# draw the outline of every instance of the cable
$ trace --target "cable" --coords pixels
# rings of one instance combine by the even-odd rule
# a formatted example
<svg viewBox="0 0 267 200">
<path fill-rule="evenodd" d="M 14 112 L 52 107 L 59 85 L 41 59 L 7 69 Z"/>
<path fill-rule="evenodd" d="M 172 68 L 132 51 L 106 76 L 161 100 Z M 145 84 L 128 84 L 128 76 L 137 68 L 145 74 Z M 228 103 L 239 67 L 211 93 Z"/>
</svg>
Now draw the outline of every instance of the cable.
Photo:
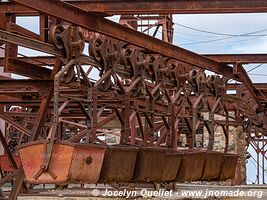
<svg viewBox="0 0 267 200">
<path fill-rule="evenodd" d="M 267 75 L 256 74 L 250 73 L 248 73 L 262 66 L 264 63 L 262 63 L 253 68 L 247 71 L 248 74 L 253 75 L 266 76 L 267 76 Z M 235 80 L 231 79 L 227 82 L 229 83 Z"/>
<path fill-rule="evenodd" d="M 187 39 L 180 37 L 175 36 L 175 38 L 179 38 L 183 40 L 192 42 L 196 42 L 198 41 Z M 162 34 L 162 31 L 158 30 L 157 31 Z M 169 30 L 168 28 L 167 30 Z"/>
<path fill-rule="evenodd" d="M 260 76 L 267 77 L 267 74 L 259 74 L 249 73 L 250 75 L 255 76 Z"/>
<path fill-rule="evenodd" d="M 200 44 L 214 42 L 224 40 L 233 38 L 233 36 L 229 37 L 226 37 L 218 39 L 209 40 L 197 42 L 191 43 L 180 44 L 180 46 L 185 46 L 189 45 Z"/>
<path fill-rule="evenodd" d="M 253 40 L 257 39 L 261 37 L 265 37 L 263 36 L 255 36 L 255 37 L 247 39 L 239 40 L 232 41 L 226 42 L 219 42 L 216 44 L 227 44 L 231 43 L 242 42 L 246 41 Z"/>
<path fill-rule="evenodd" d="M 256 167 L 257 162 L 256 164 L 250 160 L 249 160 L 257 170 L 257 165 Z M 263 177 L 261 173 L 259 173 L 259 176 Z M 256 174 L 256 176 L 257 176 L 257 175 Z"/>
<path fill-rule="evenodd" d="M 188 26 L 178 23 L 173 23 L 176 25 L 189 29 L 196 31 L 197 31 L 210 34 L 224 36 L 231 36 L 235 37 L 248 36 L 266 36 L 266 34 L 262 35 L 251 35 L 251 34 L 267 31 L 267 29 L 264 29 L 248 33 L 249 34 L 236 34 L 222 33 L 214 32 L 200 29 Z"/>
<path fill-rule="evenodd" d="M 234 38 L 236 37 L 234 36 L 230 36 L 232 37 L 225 37 L 223 38 L 210 40 L 197 42 L 195 43 L 191 43 L 179 44 L 182 46 L 197 44 L 207 43 L 212 42 L 223 40 Z M 249 36 L 254 38 L 252 38 L 246 39 L 233 41 L 227 42 L 220 42 L 220 44 L 232 43 L 241 42 L 252 40 L 256 39 L 260 37 L 264 37 L 262 36 L 251 36 Z"/>
<path fill-rule="evenodd" d="M 260 163 L 259 164 L 253 156 L 249 157 L 253 159 L 253 160 L 256 164 L 257 166 L 257 163 L 262 170 L 263 170 L 266 175 L 267 175 L 266 169 L 263 168 Z M 264 159 L 264 158 L 265 157 L 261 158 Z M 265 176 L 264 173 L 263 175 Z M 260 173 L 260 175 L 261 175 L 261 174 Z"/>
<path fill-rule="evenodd" d="M 262 63 L 253 68 L 247 71 L 247 73 L 248 73 L 262 66 L 264 63 Z"/>
<path fill-rule="evenodd" d="M 220 37 L 216 35 L 204 35 L 196 34 L 186 33 L 174 30 L 175 33 L 180 34 L 191 36 L 198 37 L 209 37 L 207 38 L 214 37 Z"/>
<path fill-rule="evenodd" d="M 259 35 L 251 35 L 251 34 L 260 32 L 267 31 L 267 29 L 262 29 L 264 30 L 260 30 L 252 32 L 245 33 L 236 35 L 230 34 L 218 34 L 221 35 L 225 35 L 229 37 L 225 37 L 216 39 L 202 41 L 189 43 L 179 44 L 181 46 L 185 46 L 189 45 L 200 44 L 214 42 L 218 41 L 225 40 L 237 37 L 247 36 L 250 37 L 254 37 L 252 38 L 241 40 L 226 42 L 221 42 L 224 43 L 230 43 L 241 42 L 245 41 L 252 40 L 256 39 L 260 37 L 264 37 L 267 36 L 267 34 Z M 174 33 L 179 33 L 174 30 L 171 30 L 167 29 L 168 31 L 172 31 Z M 173 36 L 174 38 L 178 38 L 177 36 Z M 182 38 L 182 39 L 187 40 L 187 39 Z M 199 36 L 201 37 L 200 34 Z M 209 32 L 208 30 L 207 32 Z M 214 33 L 213 31 L 212 33 Z M 196 34 L 195 36 L 197 36 Z M 205 35 L 204 37 L 206 37 Z"/>
</svg>

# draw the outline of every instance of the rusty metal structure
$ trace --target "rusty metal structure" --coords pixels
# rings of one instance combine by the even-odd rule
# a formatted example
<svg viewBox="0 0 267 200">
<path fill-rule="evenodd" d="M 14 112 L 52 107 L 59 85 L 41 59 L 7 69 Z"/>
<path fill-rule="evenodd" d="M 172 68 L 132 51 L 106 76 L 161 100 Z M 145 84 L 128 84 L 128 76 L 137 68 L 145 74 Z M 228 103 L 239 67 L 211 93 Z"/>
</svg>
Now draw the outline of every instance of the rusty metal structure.
<svg viewBox="0 0 267 200">
<path fill-rule="evenodd" d="M 266 107 L 267 84 L 253 84 L 242 65 L 249 63 L 267 63 L 267 55 L 200 55 L 182 48 L 172 45 L 172 14 L 187 13 L 232 13 L 267 12 L 267 1 L 257 0 L 250 3 L 244 0 L 231 1 L 227 0 L 215 1 L 162 0 L 152 1 L 138 0 L 134 1 L 122 0 L 80 1 L 68 0 L 64 1 L 52 0 L 12 0 L 0 2 L 0 45 L 5 57 L 0 58 L 0 64 L 5 72 L 24 76 L 28 79 L 16 79 L 0 76 L 0 117 L 6 124 L 5 130 L 1 132 L 0 137 L 5 153 L 0 156 L 2 176 L 0 186 L 15 180 L 8 199 L 16 199 L 20 192 L 27 192 L 30 186 L 37 184 L 102 183 L 170 183 L 190 181 L 222 181 L 234 178 L 238 156 L 228 152 L 229 134 L 229 126 L 243 126 L 247 134 L 247 141 L 251 142 L 267 134 Z M 17 16 L 39 16 L 39 34 L 20 26 L 16 22 Z M 225 137 L 225 148 L 223 152 L 213 151 L 214 139 L 218 127 L 222 127 Z M 204 126 L 209 134 L 208 149 L 198 148 L 196 144 L 196 135 L 203 130 Z M 49 54 L 45 56 L 22 56 L 18 51 L 19 46 Z M 120 139 L 117 145 L 110 145 L 100 138 L 108 134 L 114 135 Z M 122 15 L 119 24 L 103 18 L 116 14 Z M 158 27 L 162 27 L 161 40 L 156 38 Z M 181 134 L 186 134 L 186 143 L 182 145 L 180 139 Z M 152 26 L 157 28 L 151 35 L 145 34 Z M 230 84 L 229 79 L 237 80 L 241 84 Z M 215 75 L 206 75 L 205 70 L 213 71 Z M 235 90 L 235 95 L 227 94 L 228 90 Z M 137 23 L 142 20 L 155 22 L 153 23 Z M 88 54 L 84 53 L 84 48 L 88 48 Z"/>
</svg>

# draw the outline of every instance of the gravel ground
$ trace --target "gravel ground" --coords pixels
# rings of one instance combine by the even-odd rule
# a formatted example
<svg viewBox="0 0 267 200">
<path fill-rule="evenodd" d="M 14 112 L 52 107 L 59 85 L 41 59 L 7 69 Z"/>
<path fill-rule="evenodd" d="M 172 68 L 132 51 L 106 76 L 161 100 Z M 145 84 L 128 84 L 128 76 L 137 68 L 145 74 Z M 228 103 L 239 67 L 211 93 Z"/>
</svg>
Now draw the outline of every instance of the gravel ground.
<svg viewBox="0 0 267 200">
<path fill-rule="evenodd" d="M 267 186 L 243 186 L 239 187 L 223 186 L 199 185 L 178 185 L 177 190 L 173 191 L 170 196 L 170 192 L 162 189 L 157 191 L 156 195 L 152 196 L 151 195 L 147 196 L 141 195 L 141 189 L 136 190 L 136 194 L 134 193 L 128 193 L 133 195 L 128 198 L 127 199 L 137 199 L 135 200 L 143 199 L 160 200 L 167 199 L 190 200 L 197 200 L 201 199 L 212 200 L 246 200 L 267 199 Z M 102 187 L 98 186 L 96 187 L 90 187 L 83 189 L 74 188 L 61 190 L 49 189 L 38 193 L 34 193 L 29 195 L 23 195 L 18 198 L 20 200 L 104 200 L 108 199 L 111 200 L 117 200 L 126 199 L 125 197 L 118 197 L 118 193 L 115 193 L 116 190 L 112 190 L 111 188 L 106 186 Z M 202 196 L 191 195 L 191 197 L 185 194 L 189 192 L 195 192 L 197 191 L 202 193 Z M 221 192 L 222 192 L 226 191 L 229 196 L 219 196 L 215 194 Z M 234 192 L 241 194 L 242 191 L 244 195 L 238 197 L 234 195 Z M 107 193 L 108 190 L 111 195 L 108 197 L 103 198 Z M 206 193 L 210 192 L 211 197 L 206 197 Z M 129 190 L 122 190 L 126 195 L 126 191 L 131 191 Z M 146 191 L 153 191 L 151 188 Z M 98 188 L 97 191 L 94 189 Z M 169 192 L 169 193 L 163 193 L 165 192 Z"/>
</svg>

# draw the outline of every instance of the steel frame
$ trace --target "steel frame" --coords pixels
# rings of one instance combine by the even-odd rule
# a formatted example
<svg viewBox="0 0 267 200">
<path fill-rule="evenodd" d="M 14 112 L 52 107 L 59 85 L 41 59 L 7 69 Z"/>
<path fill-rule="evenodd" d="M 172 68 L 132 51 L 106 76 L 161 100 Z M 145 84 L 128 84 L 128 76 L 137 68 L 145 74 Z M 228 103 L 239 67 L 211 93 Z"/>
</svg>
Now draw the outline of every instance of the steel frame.
<svg viewBox="0 0 267 200">
<path fill-rule="evenodd" d="M 110 133 L 120 136 L 120 144 L 141 144 L 145 146 L 164 146 L 171 149 L 176 149 L 179 144 L 180 130 L 184 127 L 187 131 L 187 144 L 191 149 L 196 147 L 196 135 L 201 127 L 206 127 L 209 134 L 208 150 L 212 150 L 217 127 L 222 127 L 225 137 L 225 153 L 228 149 L 229 131 L 229 126 L 249 123 L 249 128 L 255 128 L 267 136 L 266 127 L 265 105 L 261 102 L 266 102 L 265 85 L 254 85 L 242 67 L 243 63 L 266 62 L 263 56 L 217 55 L 210 55 L 202 56 L 175 46 L 102 18 L 104 12 L 111 14 L 127 14 L 144 13 L 132 2 L 124 1 L 133 8 L 126 7 L 118 11 L 110 9 L 104 10 L 96 6 L 111 5 L 109 1 L 96 2 L 92 1 L 74 2 L 46 1 L 16 0 L 11 3 L 0 3 L 0 43 L 5 43 L 5 56 L 0 62 L 5 66 L 5 71 L 29 77 L 29 80 L 0 80 L 0 105 L 6 107 L 6 111 L 0 111 L 0 117 L 7 122 L 7 133 L 14 133 L 19 146 L 22 142 L 29 142 L 39 139 L 48 139 L 54 137 L 71 142 L 80 142 L 84 137 L 87 142 L 107 143 L 97 137 Z M 70 29 L 74 32 L 80 27 L 84 33 L 93 31 L 103 35 L 90 34 L 83 40 L 90 43 L 89 55 L 80 55 L 78 42 L 70 43 L 68 39 L 64 44 L 52 43 L 48 39 L 48 30 L 52 25 L 59 26 L 63 21 L 71 24 L 66 30 Z M 204 3 L 194 10 L 183 10 L 187 13 L 224 12 L 256 12 L 264 10 L 263 1 L 257 1 L 253 4 L 247 4 L 242 1 L 236 1 L 236 6 L 240 9 L 233 9 L 233 5 L 224 11 L 225 7 L 231 5 L 226 1 L 220 1 L 221 5 L 211 4 L 213 8 L 203 9 Z M 16 199 L 22 188 L 26 191 L 22 166 L 17 168 L 2 132 L 0 138 L 15 171 L 1 180 L 0 186 L 16 177 L 14 186 L 10 195 L 10 199 Z M 16 24 L 15 17 L 21 15 L 35 15 L 40 16 L 40 36 Z M 18 45 L 48 53 L 54 57 L 18 57 L 17 50 Z M 162 2 L 158 1 L 159 10 L 146 10 L 146 13 L 155 13 L 159 14 L 180 13 L 179 9 L 171 10 L 162 6 Z M 96 15 L 72 6 L 86 5 L 85 10 L 94 5 L 102 14 Z M 89 78 L 92 68 L 99 70 L 100 78 L 95 81 Z M 203 71 L 207 69 L 223 75 L 206 77 Z M 241 81 L 241 85 L 228 85 L 226 81 L 230 78 Z M 226 94 L 227 89 L 237 90 L 235 96 Z M 174 1 L 175 9 L 181 6 L 181 1 Z M 223 116 L 224 120 L 215 120 L 216 115 Z M 84 70 L 83 65 L 90 65 L 88 71 Z M 114 1 L 115 5 L 124 5 L 119 1 Z M 208 119 L 203 118 L 204 113 L 208 114 Z M 52 70 L 43 66 L 52 65 Z M 235 63 L 233 68 L 226 64 Z M 50 140 L 52 149 L 54 140 Z M 228 113 L 235 113 L 234 118 Z M 171 6 L 169 1 L 165 6 Z M 242 2 L 246 6 L 241 8 Z M 49 165 L 49 158 L 45 164 Z M 183 5 L 190 6 L 189 2 Z M 58 42 L 55 36 L 53 41 Z"/>
</svg>

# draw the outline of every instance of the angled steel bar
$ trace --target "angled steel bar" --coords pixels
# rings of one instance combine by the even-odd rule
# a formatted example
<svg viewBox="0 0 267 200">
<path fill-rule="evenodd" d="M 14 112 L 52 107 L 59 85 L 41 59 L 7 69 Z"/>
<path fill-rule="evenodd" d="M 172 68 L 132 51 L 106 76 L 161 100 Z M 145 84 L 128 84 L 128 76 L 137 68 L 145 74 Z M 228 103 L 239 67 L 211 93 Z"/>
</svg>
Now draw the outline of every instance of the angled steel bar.
<svg viewBox="0 0 267 200">
<path fill-rule="evenodd" d="M 10 124 L 18 130 L 27 135 L 30 136 L 31 134 L 30 130 L 29 130 L 23 126 L 19 124 L 9 117 L 7 117 L 4 113 L 0 112 L 0 118 L 1 118 L 5 121 Z"/>
</svg>

